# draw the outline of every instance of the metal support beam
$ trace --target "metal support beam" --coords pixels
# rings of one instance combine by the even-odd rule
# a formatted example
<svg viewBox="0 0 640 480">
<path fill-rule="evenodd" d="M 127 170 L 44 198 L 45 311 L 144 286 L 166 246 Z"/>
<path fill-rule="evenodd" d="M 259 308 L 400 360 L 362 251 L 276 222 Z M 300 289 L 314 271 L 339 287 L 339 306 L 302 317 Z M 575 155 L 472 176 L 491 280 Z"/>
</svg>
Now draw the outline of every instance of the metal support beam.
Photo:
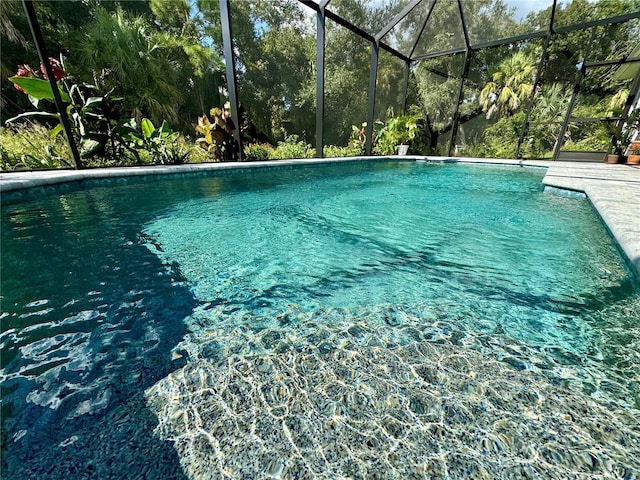
<svg viewBox="0 0 640 480">
<path fill-rule="evenodd" d="M 541 57 L 538 66 L 531 95 L 527 103 L 525 117 L 516 148 L 515 155 L 516 160 L 521 158 L 521 150 L 524 139 L 529 129 L 529 124 L 531 112 L 534 106 L 535 98 L 540 85 L 545 67 L 547 63 L 547 57 L 548 47 L 550 43 L 550 36 L 547 36 L 544 43 Z"/>
<path fill-rule="evenodd" d="M 586 74 L 586 60 L 590 54 L 591 49 L 597 28 L 593 27 L 590 39 L 586 49 L 585 55 L 579 72 L 574 87 L 571 99 L 561 128 L 558 137 L 554 150 L 552 161 L 556 161 L 559 155 L 570 120 L 572 116 L 573 109 L 577 101 L 578 95 L 580 91 L 581 84 Z"/>
<path fill-rule="evenodd" d="M 625 64 L 630 63 L 640 62 L 640 57 L 628 57 L 624 58 L 603 61 L 589 62 L 585 62 L 585 66 L 588 68 L 608 66 L 621 65 Z"/>
<path fill-rule="evenodd" d="M 462 3 L 462 0 L 458 0 L 458 8 L 462 25 L 465 43 L 467 50 L 471 49 L 469 36 L 468 31 L 467 24 Z"/>
<path fill-rule="evenodd" d="M 409 55 L 410 58 L 413 58 L 414 53 L 425 29 L 427 24 L 428 23 L 434 8 L 437 0 L 432 0 L 431 4 L 428 10 L 427 15 L 413 45 Z"/>
<path fill-rule="evenodd" d="M 550 45 L 553 33 L 553 26 L 557 4 L 557 0 L 554 0 L 550 17 L 549 29 L 544 41 L 543 49 L 537 69 L 531 96 L 527 104 L 524 123 L 517 143 L 515 155 L 516 159 L 521 159 L 521 150 L 524 139 L 528 132 L 531 112 L 533 108 L 536 96 L 545 71 L 548 59 L 547 55 L 549 45 Z"/>
<path fill-rule="evenodd" d="M 622 112 L 621 117 L 617 122 L 616 125 L 621 130 L 627 120 L 632 107 L 633 107 L 636 102 L 637 97 L 640 90 L 640 72 L 638 72 L 632 82 L 629 89 L 629 93 Z M 623 154 L 627 153 L 623 151 Z"/>
<path fill-rule="evenodd" d="M 577 30 L 584 30 L 593 27 L 623 23 L 630 20 L 640 18 L 640 11 L 636 11 L 627 14 L 601 19 L 560 27 L 553 28 L 555 33 L 566 33 Z"/>
<path fill-rule="evenodd" d="M 372 42 L 372 51 L 369 82 L 368 99 L 368 110 L 366 132 L 365 151 L 366 155 L 371 155 L 372 151 L 372 141 L 375 107 L 376 84 L 379 56 L 379 46 L 378 42 Z"/>
<path fill-rule="evenodd" d="M 455 111 L 452 124 L 452 132 L 449 145 L 448 154 L 450 157 L 454 149 L 457 135 L 457 131 L 460 119 L 460 114 L 459 109 L 461 104 L 463 100 L 463 90 L 465 81 L 469 71 L 471 61 L 472 53 L 471 51 L 467 51 L 465 55 L 465 61 L 460 83 Z"/>
<path fill-rule="evenodd" d="M 494 40 L 473 45 L 473 48 L 477 50 L 481 49 L 494 47 L 504 45 L 512 44 L 520 42 L 537 38 L 543 38 L 549 35 L 550 31 L 548 30 L 544 30 L 510 37 Z"/>
<path fill-rule="evenodd" d="M 325 89 L 325 22 L 324 9 L 322 8 L 317 13 L 317 35 L 316 58 L 316 78 L 317 82 L 316 89 L 316 156 L 320 158 L 324 157 L 323 149 L 324 145 L 324 115 L 325 107 L 324 103 Z"/>
<path fill-rule="evenodd" d="M 403 19 L 419 4 L 423 1 L 421 0 L 414 0 L 407 5 L 406 5 L 404 9 L 399 13 L 381 30 L 376 34 L 374 38 L 378 41 L 381 39 Z"/>
<path fill-rule="evenodd" d="M 627 98 L 623 114 L 624 117 L 627 118 L 632 107 L 636 102 L 638 95 L 640 91 L 640 70 L 632 82 L 629 90 L 629 94 Z"/>
<path fill-rule="evenodd" d="M 371 42 L 375 42 L 375 38 L 367 32 L 356 26 L 342 17 L 329 10 L 325 10 L 325 17 L 328 18 L 338 24 L 354 33 L 362 38 Z M 411 59 L 396 49 L 385 43 L 380 41 L 378 47 L 390 53 L 396 57 L 404 61 L 408 61 Z M 320 5 L 311 0 L 296 0 L 317 12 L 320 10 Z"/>
<path fill-rule="evenodd" d="M 554 34 L 567 33 L 578 30 L 584 30 L 595 26 L 619 24 L 633 19 L 640 18 L 640 11 L 636 11 L 628 14 L 612 17 L 560 27 L 554 27 L 552 33 Z M 549 34 L 551 30 L 543 30 L 530 33 L 496 40 L 489 42 L 485 42 L 471 45 L 472 50 L 478 50 L 490 47 L 500 46 L 536 38 L 541 38 Z M 425 55 L 413 57 L 413 52 L 409 55 L 413 61 L 429 59 L 456 53 L 463 53 L 463 48 L 454 49 L 435 52 Z"/>
<path fill-rule="evenodd" d="M 51 87 L 54 98 L 54 102 L 72 155 L 75 166 L 78 169 L 83 168 L 78 149 L 71 128 L 65 105 L 63 104 L 59 89 L 49 60 L 49 56 L 46 50 L 43 36 L 39 24 L 33 4 L 31 0 L 23 0 L 23 5 L 25 12 L 41 63 L 44 67 Z"/>
<path fill-rule="evenodd" d="M 403 102 L 403 114 L 406 115 L 407 105 L 408 92 L 410 76 L 411 72 L 411 65 L 410 61 L 405 63 L 406 72 L 404 81 Z"/>
<path fill-rule="evenodd" d="M 235 57 L 233 49 L 233 41 L 229 0 L 220 0 L 220 11 L 226 69 L 227 85 L 231 109 L 231 114 L 232 120 L 235 126 L 233 133 L 238 147 L 238 160 L 242 161 L 243 157 L 243 150 L 242 139 L 240 129 L 240 122 L 237 91 L 237 80 L 235 64 Z"/>
<path fill-rule="evenodd" d="M 459 47 L 451 49 L 445 51 L 441 51 L 417 56 L 412 58 L 412 61 L 419 61 L 437 58 L 444 56 L 453 55 L 455 54 L 466 53 L 467 49 L 466 47 Z"/>
<path fill-rule="evenodd" d="M 539 31 L 478 44 L 470 45 L 473 50 L 478 50 L 484 48 L 510 44 L 515 42 L 544 37 L 549 34 L 552 29 L 554 33 L 566 33 L 577 30 L 581 30 L 595 26 L 622 23 L 632 19 L 640 18 L 640 11 L 635 11 L 630 13 L 587 22 L 554 28 L 552 22 L 549 31 Z M 463 53 L 465 49 L 454 49 L 435 52 L 417 57 L 413 57 L 417 46 L 438 0 L 432 0 L 427 17 L 408 57 L 392 47 L 383 42 L 379 43 L 380 47 L 397 57 L 405 61 L 412 61 L 423 60 L 458 53 Z M 363 38 L 372 42 L 376 39 L 363 30 L 355 26 L 350 22 L 329 10 L 325 10 L 325 16 Z M 296 0 L 299 2 L 316 11 L 327 6 L 330 0 L 323 0 L 319 4 L 312 0 Z"/>
<path fill-rule="evenodd" d="M 465 18 L 462 4 L 462 0 L 458 0 L 458 8 L 462 25 L 465 42 L 465 61 L 463 71 L 461 76 L 457 102 L 452 124 L 452 131 L 449 146 L 448 155 L 451 156 L 453 152 L 457 136 L 457 132 L 460 120 L 460 106 L 463 100 L 464 84 L 468 76 L 469 71 L 472 58 L 473 58 L 473 52 L 470 47 L 470 42 Z"/>
</svg>

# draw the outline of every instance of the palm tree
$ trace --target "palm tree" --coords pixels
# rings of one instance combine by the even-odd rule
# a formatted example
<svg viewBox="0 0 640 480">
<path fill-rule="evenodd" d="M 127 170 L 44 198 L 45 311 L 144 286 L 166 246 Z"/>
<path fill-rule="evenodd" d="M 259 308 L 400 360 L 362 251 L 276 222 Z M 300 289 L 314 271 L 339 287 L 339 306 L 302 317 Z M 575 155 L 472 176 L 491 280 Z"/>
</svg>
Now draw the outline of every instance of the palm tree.
<svg viewBox="0 0 640 480">
<path fill-rule="evenodd" d="M 553 150 L 559 141 L 560 124 L 564 118 L 571 96 L 571 90 L 566 88 L 562 83 L 554 83 L 552 84 L 543 86 L 539 91 L 540 92 L 536 99 L 535 105 L 532 110 L 531 123 L 539 127 L 535 129 L 535 134 L 541 140 L 553 145 Z M 568 128 L 565 137 L 571 134 Z"/>
<path fill-rule="evenodd" d="M 512 114 L 533 92 L 536 69 L 535 61 L 523 51 L 519 50 L 499 64 L 497 70 L 492 74 L 491 79 L 482 90 L 479 98 L 482 109 L 486 112 L 487 120 L 495 113 L 501 116 Z"/>
<path fill-rule="evenodd" d="M 71 58 L 76 60 L 78 69 L 83 70 L 83 78 L 91 78 L 91 71 L 99 71 L 108 68 L 107 85 L 115 88 L 115 94 L 124 97 L 120 107 L 129 115 L 149 116 L 156 123 L 161 123 L 164 118 L 174 123 L 178 116 L 178 109 L 184 100 L 183 86 L 179 84 L 180 72 L 172 57 L 173 52 L 165 48 L 159 41 L 158 35 L 143 17 L 128 15 L 120 9 L 113 13 L 103 9 L 98 9 L 95 14 L 95 19 L 87 28 L 82 40 L 74 46 Z"/>
</svg>

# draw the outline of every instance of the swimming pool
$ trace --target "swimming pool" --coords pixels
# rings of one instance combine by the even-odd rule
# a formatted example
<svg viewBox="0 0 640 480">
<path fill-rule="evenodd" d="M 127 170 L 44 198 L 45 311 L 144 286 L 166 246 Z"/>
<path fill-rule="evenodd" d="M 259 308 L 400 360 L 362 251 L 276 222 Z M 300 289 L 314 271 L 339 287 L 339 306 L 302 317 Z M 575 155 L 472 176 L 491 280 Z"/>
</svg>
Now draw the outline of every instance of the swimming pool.
<svg viewBox="0 0 640 480">
<path fill-rule="evenodd" d="M 3 461 L 10 476 L 47 478 L 118 477 L 265 478 L 269 475 L 296 478 L 366 477 L 376 473 L 380 478 L 509 477 L 629 476 L 640 468 L 639 393 L 640 293 L 587 200 L 544 192 L 540 169 L 404 163 L 390 161 L 133 182 L 115 182 L 2 206 L 2 289 Z"/>
</svg>

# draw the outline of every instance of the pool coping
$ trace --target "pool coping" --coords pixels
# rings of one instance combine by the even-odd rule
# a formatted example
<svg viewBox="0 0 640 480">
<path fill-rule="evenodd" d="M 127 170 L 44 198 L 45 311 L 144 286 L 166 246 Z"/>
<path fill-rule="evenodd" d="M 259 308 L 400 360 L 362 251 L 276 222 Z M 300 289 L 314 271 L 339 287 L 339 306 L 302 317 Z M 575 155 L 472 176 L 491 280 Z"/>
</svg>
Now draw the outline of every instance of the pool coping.
<svg viewBox="0 0 640 480">
<path fill-rule="evenodd" d="M 587 162 L 556 162 L 544 160 L 526 160 L 479 158 L 461 158 L 426 156 L 356 157 L 299 159 L 253 162 L 237 162 L 102 168 L 78 170 L 60 170 L 9 172 L 0 173 L 0 194 L 62 184 L 113 178 L 215 172 L 262 168 L 378 161 L 408 161 L 438 163 L 461 163 L 545 168 L 547 172 L 542 181 L 544 185 L 565 190 L 584 193 L 591 202 L 629 262 L 635 269 L 634 275 L 640 276 L 640 193 L 640 167 Z"/>
<path fill-rule="evenodd" d="M 542 183 L 547 186 L 584 193 L 590 201 L 624 254 L 630 264 L 630 270 L 635 274 L 636 279 L 640 280 L 640 167 L 627 165 L 611 165 L 600 163 L 551 162 Z"/>
</svg>

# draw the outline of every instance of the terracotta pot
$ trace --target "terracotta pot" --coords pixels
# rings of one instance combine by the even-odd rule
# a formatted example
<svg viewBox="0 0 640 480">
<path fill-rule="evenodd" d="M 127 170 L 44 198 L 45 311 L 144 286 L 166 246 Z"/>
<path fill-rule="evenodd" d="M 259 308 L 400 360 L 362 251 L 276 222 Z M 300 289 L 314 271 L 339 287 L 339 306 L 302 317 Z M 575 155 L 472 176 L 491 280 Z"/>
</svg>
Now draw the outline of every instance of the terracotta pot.
<svg viewBox="0 0 640 480">
<path fill-rule="evenodd" d="M 606 159 L 606 163 L 609 164 L 615 164 L 619 163 L 621 156 L 617 154 L 608 154 Z"/>
<path fill-rule="evenodd" d="M 640 155 L 630 154 L 627 158 L 627 164 L 636 165 L 640 164 Z"/>
</svg>

